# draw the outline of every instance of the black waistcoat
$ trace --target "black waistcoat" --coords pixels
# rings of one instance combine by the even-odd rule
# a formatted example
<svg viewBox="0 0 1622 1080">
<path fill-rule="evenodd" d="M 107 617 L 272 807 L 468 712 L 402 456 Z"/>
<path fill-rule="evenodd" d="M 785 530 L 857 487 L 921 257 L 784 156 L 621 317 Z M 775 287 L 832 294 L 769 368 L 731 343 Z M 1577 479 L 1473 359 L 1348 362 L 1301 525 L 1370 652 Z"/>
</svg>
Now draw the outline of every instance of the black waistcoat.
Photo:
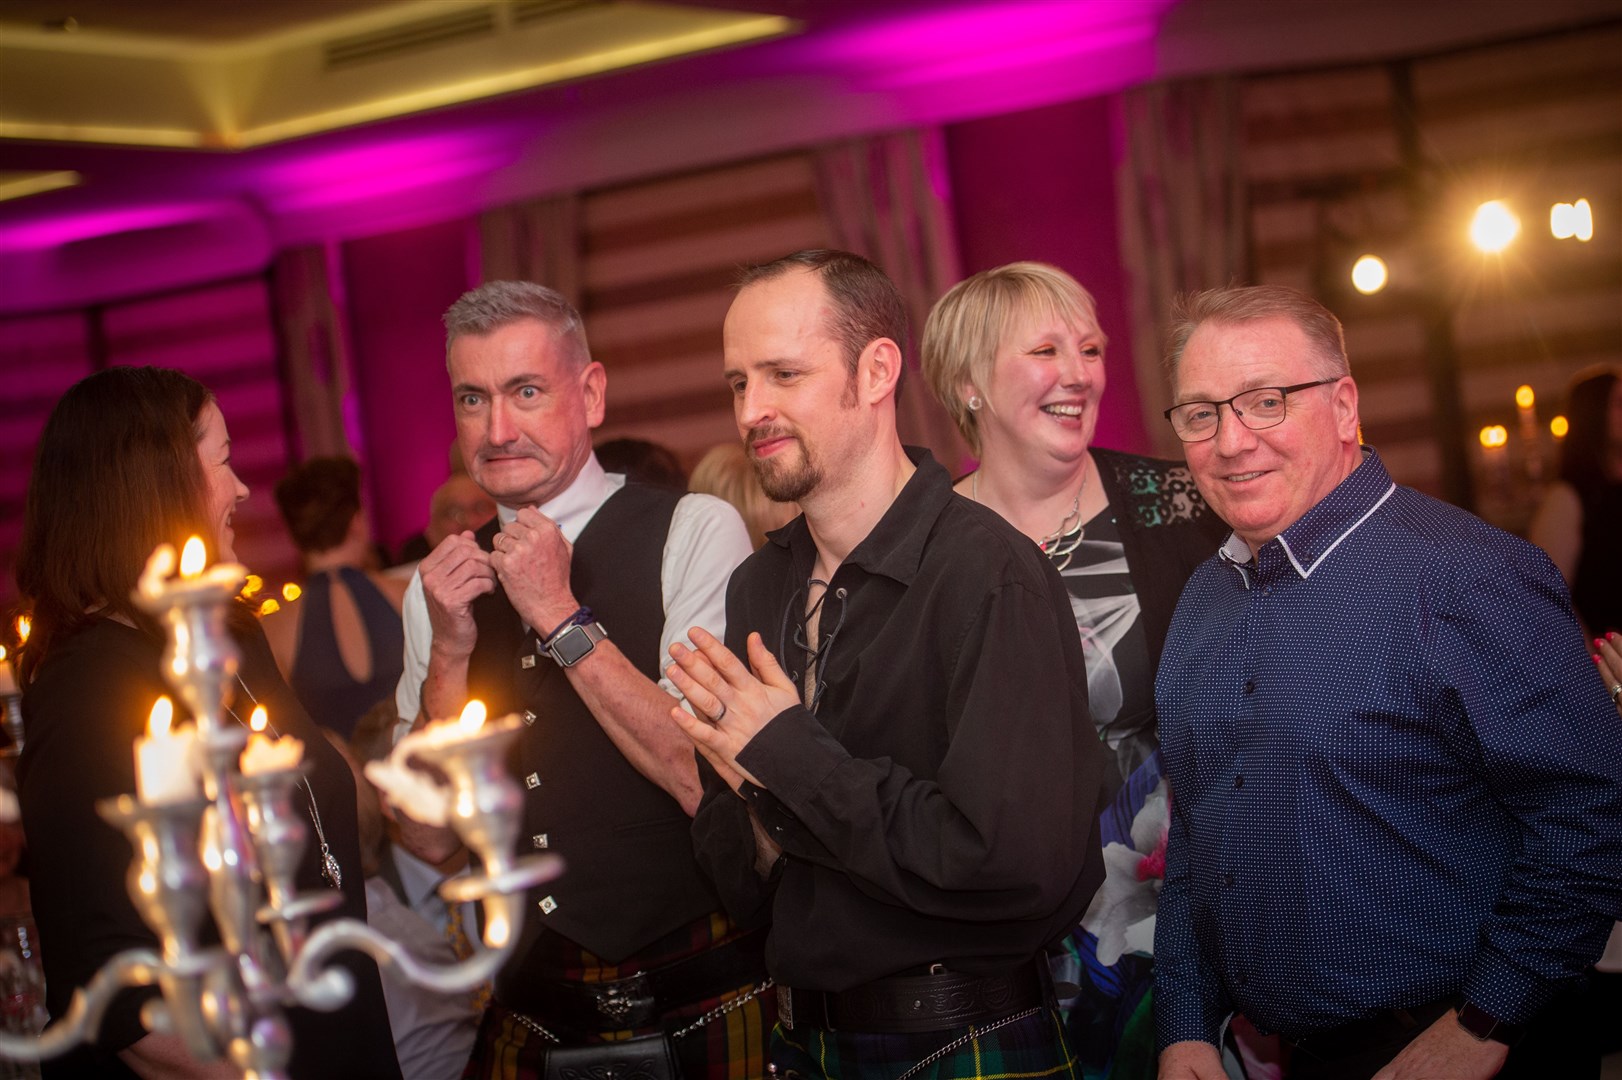
<svg viewBox="0 0 1622 1080">
<path fill-rule="evenodd" d="M 524 669 L 521 658 L 534 653 L 535 639 L 499 588 L 473 605 L 480 636 L 469 666 L 469 692 L 485 701 L 494 717 L 517 711 L 528 723 L 511 761 L 526 795 L 521 854 L 542 848 L 562 855 L 568 864 L 564 876 L 531 890 L 522 939 L 496 982 L 497 1000 L 516 1000 L 502 989 L 526 977 L 557 977 L 562 957 L 551 930 L 612 964 L 720 907 L 693 857 L 689 818 L 676 801 L 626 761 L 573 689 L 564 671 L 546 654 Z M 662 554 L 679 493 L 628 483 L 599 508 L 573 546 L 570 581 L 574 596 L 594 613 L 616 645 L 644 675 L 657 681 L 661 673 L 664 614 L 661 586 Z M 478 532 L 479 545 L 489 550 L 498 520 Z"/>
</svg>

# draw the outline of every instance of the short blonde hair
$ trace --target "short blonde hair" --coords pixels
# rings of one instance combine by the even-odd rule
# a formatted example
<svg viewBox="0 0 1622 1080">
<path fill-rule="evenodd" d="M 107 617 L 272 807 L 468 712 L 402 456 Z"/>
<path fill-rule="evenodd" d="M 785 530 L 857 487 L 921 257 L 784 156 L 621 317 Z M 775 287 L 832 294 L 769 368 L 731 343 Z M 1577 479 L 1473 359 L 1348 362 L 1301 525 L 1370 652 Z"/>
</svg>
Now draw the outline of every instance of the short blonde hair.
<svg viewBox="0 0 1622 1080">
<path fill-rule="evenodd" d="M 786 524 L 799 514 L 798 504 L 791 502 L 775 502 L 766 495 L 742 445 L 738 443 L 724 443 L 711 448 L 694 467 L 689 482 L 689 491 L 717 496 L 737 509 L 747 528 L 754 548 L 760 548 L 766 541 L 766 533 Z"/>
<path fill-rule="evenodd" d="M 975 453 L 981 452 L 976 411 L 970 410 L 961 390 L 965 382 L 974 384 L 989 405 L 988 388 L 998 349 L 1019 321 L 1035 313 L 1053 314 L 1074 325 L 1086 321 L 1097 325 L 1096 304 L 1091 294 L 1067 273 L 1051 265 L 1029 261 L 1012 263 L 976 274 L 955 285 L 934 305 L 925 323 L 921 352 L 922 371 L 929 385 Z"/>
</svg>

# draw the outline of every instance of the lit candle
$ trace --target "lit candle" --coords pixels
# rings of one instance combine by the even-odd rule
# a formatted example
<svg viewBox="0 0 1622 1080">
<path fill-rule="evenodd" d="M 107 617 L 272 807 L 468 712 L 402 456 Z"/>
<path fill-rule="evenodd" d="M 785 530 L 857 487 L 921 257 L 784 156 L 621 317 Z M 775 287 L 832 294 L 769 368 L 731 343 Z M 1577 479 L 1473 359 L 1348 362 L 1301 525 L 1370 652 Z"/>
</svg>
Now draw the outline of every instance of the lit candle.
<svg viewBox="0 0 1622 1080">
<path fill-rule="evenodd" d="M 196 730 L 190 726 L 171 730 L 173 707 L 168 696 L 159 696 L 150 715 L 147 735 L 136 739 L 136 776 L 138 798 L 149 805 L 178 802 L 200 797 L 201 789 L 195 763 Z"/>
<path fill-rule="evenodd" d="M 440 747 L 460 742 L 480 733 L 487 716 L 487 708 L 480 700 L 474 699 L 467 703 L 459 718 L 452 720 L 431 721 L 419 732 L 406 736 L 401 743 L 411 742 L 413 747 Z"/>
<path fill-rule="evenodd" d="M 0 646 L 0 695 L 14 695 L 19 692 L 14 676 L 12 667 L 7 651 L 4 646 Z"/>
<path fill-rule="evenodd" d="M 240 756 L 240 770 L 245 776 L 296 768 L 302 760 L 303 744 L 300 740 L 290 737 L 275 738 L 265 732 L 269 722 L 263 705 L 255 707 L 250 720 L 250 733 L 247 746 Z"/>
<path fill-rule="evenodd" d="M 388 758 L 366 764 L 365 775 L 395 806 L 417 821 L 440 827 L 447 823 L 451 798 L 449 789 L 429 779 L 427 775 L 408 765 L 407 760 L 417 751 L 451 746 L 479 735 L 485 722 L 487 710 L 483 703 L 475 699 L 469 701 L 458 719 L 429 722 L 422 730 L 410 733 L 402 738 Z M 510 717 L 504 722 L 517 723 L 516 717 Z"/>
</svg>

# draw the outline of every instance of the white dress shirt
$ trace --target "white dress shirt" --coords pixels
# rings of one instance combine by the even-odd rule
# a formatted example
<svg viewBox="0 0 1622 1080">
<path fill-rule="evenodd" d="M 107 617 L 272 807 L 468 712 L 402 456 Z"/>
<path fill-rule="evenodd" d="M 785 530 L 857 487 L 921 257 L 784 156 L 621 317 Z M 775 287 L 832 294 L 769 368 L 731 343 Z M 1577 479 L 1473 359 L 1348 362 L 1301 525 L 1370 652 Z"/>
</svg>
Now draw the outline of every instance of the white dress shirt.
<svg viewBox="0 0 1622 1080">
<path fill-rule="evenodd" d="M 686 641 L 687 630 L 698 625 L 724 640 L 726 588 L 731 573 L 753 550 L 745 527 L 735 508 L 722 500 L 705 494 L 686 494 L 675 507 L 661 562 L 661 588 L 665 620 L 660 643 L 666 656 L 671 642 Z M 403 600 L 405 642 L 403 673 L 395 695 L 402 732 L 409 729 L 419 710 L 421 688 L 427 673 L 432 635 L 420 573 L 414 575 Z M 569 488 L 537 509 L 557 524 L 572 545 L 603 503 L 626 483 L 623 475 L 606 473 L 593 453 Z M 503 524 L 516 518 L 516 509 L 498 505 L 498 515 Z M 614 612 L 598 612 L 598 616 L 612 639 Z M 658 685 L 680 701 L 681 695 L 668 679 L 661 677 Z"/>
</svg>

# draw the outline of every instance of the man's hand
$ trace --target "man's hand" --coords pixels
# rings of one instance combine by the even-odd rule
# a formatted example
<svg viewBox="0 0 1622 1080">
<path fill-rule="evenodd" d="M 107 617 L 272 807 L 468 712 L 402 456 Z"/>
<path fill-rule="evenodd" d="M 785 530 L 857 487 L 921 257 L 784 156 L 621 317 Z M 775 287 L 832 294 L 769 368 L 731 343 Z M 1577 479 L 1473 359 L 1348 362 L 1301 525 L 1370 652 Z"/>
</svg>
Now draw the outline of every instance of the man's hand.
<svg viewBox="0 0 1622 1080">
<path fill-rule="evenodd" d="M 689 649 L 677 642 L 669 648 L 675 661 L 665 671 L 699 715 L 691 716 L 677 705 L 670 715 L 735 792 L 743 780 L 763 786 L 736 762 L 737 753 L 776 715 L 801 702 L 797 690 L 756 632 L 748 636 L 748 670 L 714 635 L 695 627 L 688 634 L 696 649 Z"/>
<path fill-rule="evenodd" d="M 1190 1040 L 1171 1044 L 1160 1054 L 1158 1080 L 1227 1080 L 1218 1049 L 1211 1043 Z"/>
<path fill-rule="evenodd" d="M 554 521 L 532 508 L 525 508 L 495 536 L 490 562 L 510 602 L 523 619 L 537 634 L 546 635 L 580 608 L 570 588 L 572 547 Z"/>
<path fill-rule="evenodd" d="M 444 658 L 465 660 L 472 653 L 477 641 L 477 631 L 471 608 L 476 597 L 494 592 L 496 577 L 489 555 L 479 548 L 471 531 L 445 538 L 423 561 L 419 566 L 432 635 L 432 648 Z"/>
<path fill-rule="evenodd" d="M 1449 1010 L 1406 1047 L 1386 1066 L 1374 1075 L 1373 1080 L 1431 1080 L 1442 1077 L 1452 1080 L 1486 1080 L 1498 1074 L 1508 1056 L 1508 1046 L 1492 1040 L 1478 1040 L 1460 1025 L 1455 1011 Z"/>
</svg>

